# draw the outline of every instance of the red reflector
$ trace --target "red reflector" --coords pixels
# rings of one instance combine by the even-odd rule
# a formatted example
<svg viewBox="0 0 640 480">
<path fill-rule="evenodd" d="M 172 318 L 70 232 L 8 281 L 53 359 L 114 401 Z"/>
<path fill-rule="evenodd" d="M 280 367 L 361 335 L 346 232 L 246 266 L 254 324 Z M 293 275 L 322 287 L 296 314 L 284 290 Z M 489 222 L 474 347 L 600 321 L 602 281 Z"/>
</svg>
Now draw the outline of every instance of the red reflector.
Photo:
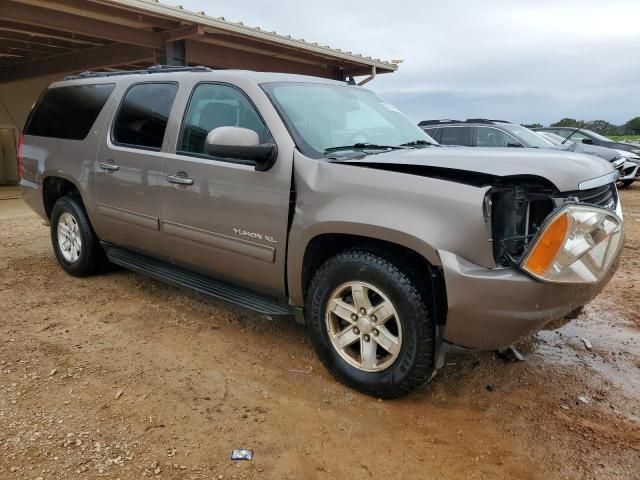
<svg viewBox="0 0 640 480">
<path fill-rule="evenodd" d="M 20 179 L 24 178 L 23 177 L 23 153 L 22 153 L 24 141 L 24 135 L 22 134 L 19 136 L 17 148 L 17 153 L 18 171 Z"/>
</svg>

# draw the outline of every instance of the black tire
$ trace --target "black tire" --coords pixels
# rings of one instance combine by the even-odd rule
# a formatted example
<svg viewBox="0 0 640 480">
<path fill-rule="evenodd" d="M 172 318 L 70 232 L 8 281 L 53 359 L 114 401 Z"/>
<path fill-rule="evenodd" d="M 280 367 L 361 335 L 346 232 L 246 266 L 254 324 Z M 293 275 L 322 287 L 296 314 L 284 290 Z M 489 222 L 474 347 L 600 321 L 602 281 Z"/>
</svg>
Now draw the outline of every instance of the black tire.
<svg viewBox="0 0 640 480">
<path fill-rule="evenodd" d="M 53 207 L 50 225 L 50 232 L 53 249 L 60 266 L 69 274 L 78 277 L 86 277 L 104 271 L 108 263 L 105 253 L 91 225 L 81 201 L 75 196 L 68 195 L 58 199 Z M 80 254 L 76 261 L 70 261 L 66 259 L 61 250 L 58 240 L 58 226 L 60 218 L 65 213 L 70 213 L 78 224 L 78 234 L 81 240 Z"/>
<path fill-rule="evenodd" d="M 316 352 L 327 369 L 341 382 L 363 393 L 382 398 L 395 398 L 408 393 L 423 385 L 431 379 L 435 370 L 435 321 L 428 305 L 432 305 L 432 295 L 425 283 L 411 273 L 411 268 L 401 260 L 374 250 L 352 249 L 338 254 L 327 261 L 318 269 L 309 286 L 306 302 L 306 321 Z M 402 330 L 402 340 L 397 358 L 384 370 L 373 372 L 362 370 L 345 361 L 331 342 L 325 319 L 327 304 L 333 292 L 346 282 L 365 282 L 380 290 L 394 305 Z M 429 272 L 420 272 L 427 278 Z"/>
<path fill-rule="evenodd" d="M 624 180 L 620 182 L 621 186 L 621 188 L 627 188 L 632 185 L 635 181 L 635 179 L 627 179 L 629 180 Z"/>
</svg>

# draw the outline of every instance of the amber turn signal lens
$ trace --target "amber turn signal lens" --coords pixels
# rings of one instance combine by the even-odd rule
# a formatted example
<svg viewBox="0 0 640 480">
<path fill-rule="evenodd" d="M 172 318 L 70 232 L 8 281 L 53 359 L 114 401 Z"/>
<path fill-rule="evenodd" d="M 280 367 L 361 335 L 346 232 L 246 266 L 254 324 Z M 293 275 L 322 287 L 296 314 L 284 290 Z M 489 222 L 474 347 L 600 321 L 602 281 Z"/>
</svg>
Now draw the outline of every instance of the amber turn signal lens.
<svg viewBox="0 0 640 480">
<path fill-rule="evenodd" d="M 563 244 L 569 225 L 569 216 L 567 212 L 555 219 L 545 230 L 542 236 L 536 243 L 528 257 L 525 266 L 528 271 L 540 275 L 545 275 Z"/>
</svg>

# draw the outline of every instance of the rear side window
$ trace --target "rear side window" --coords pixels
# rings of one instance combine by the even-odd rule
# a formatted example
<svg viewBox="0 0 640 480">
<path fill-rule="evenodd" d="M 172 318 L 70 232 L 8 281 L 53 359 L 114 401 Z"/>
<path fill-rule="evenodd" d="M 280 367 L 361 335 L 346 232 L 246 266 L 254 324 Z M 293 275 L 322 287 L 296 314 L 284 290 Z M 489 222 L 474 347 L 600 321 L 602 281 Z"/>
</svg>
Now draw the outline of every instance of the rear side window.
<svg viewBox="0 0 640 480">
<path fill-rule="evenodd" d="M 161 149 L 172 105 L 178 88 L 177 84 L 169 83 L 145 83 L 132 86 L 127 92 L 122 102 L 114 123 L 113 136 L 114 143 L 141 148 L 159 150 Z"/>
<path fill-rule="evenodd" d="M 78 85 L 50 88 L 45 92 L 30 115 L 24 130 L 25 135 L 29 135 L 74 140 L 83 140 L 87 136 L 110 95 L 115 88 L 115 84 L 100 84 L 96 85 Z"/>
<path fill-rule="evenodd" d="M 471 127 L 441 127 L 441 137 L 439 143 L 446 145 L 471 146 Z"/>
</svg>

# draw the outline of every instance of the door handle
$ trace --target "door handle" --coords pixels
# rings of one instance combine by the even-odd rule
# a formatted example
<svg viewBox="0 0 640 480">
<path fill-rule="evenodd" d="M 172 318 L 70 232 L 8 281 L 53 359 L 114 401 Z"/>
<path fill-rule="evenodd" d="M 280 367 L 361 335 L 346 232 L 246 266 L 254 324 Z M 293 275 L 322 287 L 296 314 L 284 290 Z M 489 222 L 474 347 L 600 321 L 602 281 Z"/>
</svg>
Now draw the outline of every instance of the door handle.
<svg viewBox="0 0 640 480">
<path fill-rule="evenodd" d="M 111 162 L 98 162 L 99 167 L 104 170 L 107 171 L 115 171 L 119 170 L 120 167 Z"/>
<path fill-rule="evenodd" d="M 187 174 L 183 172 L 179 172 L 175 175 L 169 176 L 166 177 L 168 182 L 171 183 L 181 185 L 192 185 L 194 184 L 194 180 L 186 175 Z"/>
</svg>

